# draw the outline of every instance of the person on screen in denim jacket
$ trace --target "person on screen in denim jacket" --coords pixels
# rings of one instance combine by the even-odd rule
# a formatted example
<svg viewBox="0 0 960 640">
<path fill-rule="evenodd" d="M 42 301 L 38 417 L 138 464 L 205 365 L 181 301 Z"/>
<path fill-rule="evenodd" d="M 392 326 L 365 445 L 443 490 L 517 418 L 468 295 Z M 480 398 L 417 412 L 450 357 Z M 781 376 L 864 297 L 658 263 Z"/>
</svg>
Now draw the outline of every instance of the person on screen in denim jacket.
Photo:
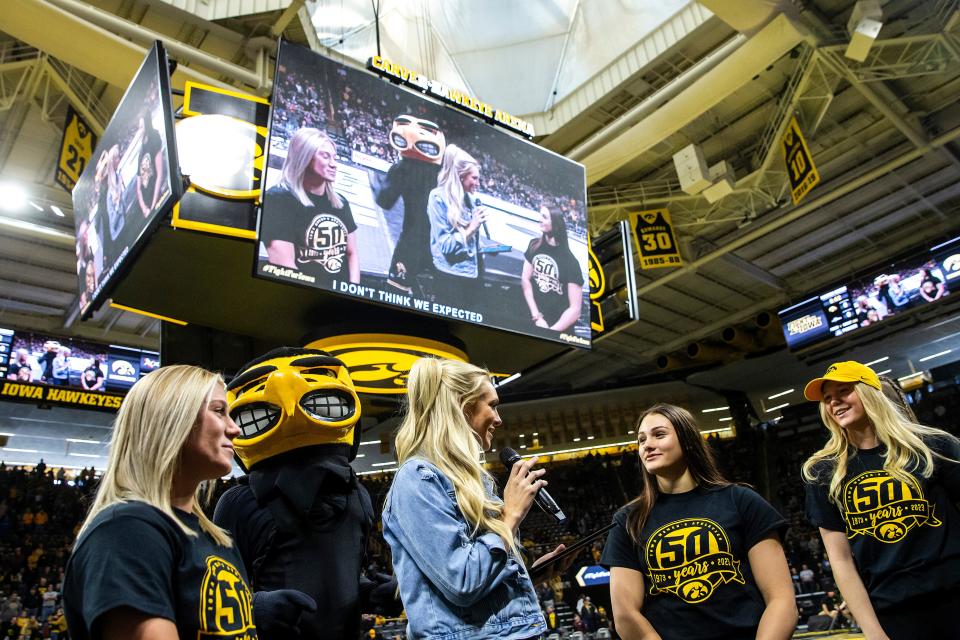
<svg viewBox="0 0 960 640">
<path fill-rule="evenodd" d="M 501 501 L 496 495 L 493 479 L 480 463 L 481 452 L 491 449 L 494 431 L 502 424 L 497 411 L 498 397 L 485 370 L 459 361 L 424 358 L 415 363 L 409 375 L 407 412 L 397 434 L 396 447 L 400 467 L 391 486 L 383 510 L 383 534 L 391 549 L 401 597 L 408 617 L 408 638 L 455 639 L 522 639 L 538 637 L 547 629 L 532 582 L 518 550 L 517 529 L 531 507 L 536 492 L 545 485 L 544 470 L 532 470 L 536 457 L 514 464 Z M 565 548 L 562 544 L 534 564 L 548 560 Z"/>
<path fill-rule="evenodd" d="M 430 224 L 430 250 L 436 271 L 434 279 L 437 284 L 438 301 L 461 307 L 475 302 L 474 293 L 480 285 L 483 269 L 483 265 L 479 247 L 479 231 L 489 215 L 485 207 L 477 205 L 473 195 L 480 183 L 480 169 L 476 159 L 456 145 L 450 143 L 445 150 L 438 178 L 437 187 L 429 193 L 427 211 Z"/>
</svg>

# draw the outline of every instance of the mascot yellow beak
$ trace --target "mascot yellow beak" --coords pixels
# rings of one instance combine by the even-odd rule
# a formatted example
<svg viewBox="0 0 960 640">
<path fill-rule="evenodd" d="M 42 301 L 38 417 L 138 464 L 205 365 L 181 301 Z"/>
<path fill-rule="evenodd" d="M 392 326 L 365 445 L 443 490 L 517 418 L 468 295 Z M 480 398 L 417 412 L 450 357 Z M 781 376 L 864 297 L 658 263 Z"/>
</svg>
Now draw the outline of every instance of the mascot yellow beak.
<svg viewBox="0 0 960 640">
<path fill-rule="evenodd" d="M 445 137 L 438 125 L 430 121 L 408 115 L 401 115 L 394 120 L 392 129 L 389 135 L 390 145 L 399 152 L 401 156 L 435 164 L 440 164 L 445 148 Z"/>
<path fill-rule="evenodd" d="M 306 349 L 280 349 L 248 364 L 226 387 L 230 414 L 242 432 L 233 442 L 236 454 L 248 470 L 261 461 L 292 450 L 316 444 L 353 444 L 354 430 L 360 418 L 360 403 L 346 366 L 339 360 L 322 351 Z"/>
</svg>

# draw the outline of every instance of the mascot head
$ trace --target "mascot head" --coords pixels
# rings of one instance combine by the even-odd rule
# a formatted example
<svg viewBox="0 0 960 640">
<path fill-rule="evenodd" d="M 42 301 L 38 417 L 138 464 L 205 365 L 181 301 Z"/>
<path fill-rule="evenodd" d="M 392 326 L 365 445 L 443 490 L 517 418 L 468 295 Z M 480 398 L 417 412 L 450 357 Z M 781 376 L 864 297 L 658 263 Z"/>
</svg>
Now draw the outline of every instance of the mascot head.
<svg viewBox="0 0 960 640">
<path fill-rule="evenodd" d="M 404 157 L 435 164 L 440 164 L 446 146 L 444 134 L 436 123 L 409 115 L 401 115 L 394 119 L 392 130 L 389 135 L 390 144 Z"/>
<path fill-rule="evenodd" d="M 259 462 L 289 451 L 317 444 L 344 444 L 351 447 L 351 459 L 355 456 L 359 438 L 360 404 L 347 368 L 341 361 L 320 350 L 295 348 L 280 348 L 250 362 L 226 385 L 230 415 L 242 431 L 233 442 L 236 453 L 245 468 L 250 469 Z"/>
</svg>

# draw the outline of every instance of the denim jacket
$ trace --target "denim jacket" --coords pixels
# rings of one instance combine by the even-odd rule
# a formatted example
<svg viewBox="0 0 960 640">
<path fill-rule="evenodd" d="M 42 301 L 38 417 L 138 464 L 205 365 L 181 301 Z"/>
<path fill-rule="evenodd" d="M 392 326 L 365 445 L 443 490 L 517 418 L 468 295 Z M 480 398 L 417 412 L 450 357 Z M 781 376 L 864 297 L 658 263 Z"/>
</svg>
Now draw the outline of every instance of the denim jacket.
<svg viewBox="0 0 960 640">
<path fill-rule="evenodd" d="M 401 597 L 408 617 L 407 635 L 411 639 L 453 640 L 516 639 L 536 637 L 543 633 L 546 627 L 532 582 L 524 566 L 507 549 L 503 539 L 490 531 L 471 538 L 470 529 L 457 505 L 453 483 L 435 466 L 422 458 L 412 458 L 404 463 L 396 474 L 383 509 L 383 534 L 391 549 Z M 494 498 L 493 486 L 487 486 L 488 492 Z"/>
<path fill-rule="evenodd" d="M 469 240 L 465 240 L 463 231 L 451 225 L 448 216 L 448 206 L 440 187 L 432 190 L 429 195 L 427 211 L 430 222 L 430 248 L 434 266 L 440 271 L 457 276 L 475 278 L 479 276 L 478 259 L 479 235 L 475 232 Z M 472 219 L 473 213 L 472 203 L 465 197 L 464 202 L 463 222 L 468 222 Z"/>
</svg>

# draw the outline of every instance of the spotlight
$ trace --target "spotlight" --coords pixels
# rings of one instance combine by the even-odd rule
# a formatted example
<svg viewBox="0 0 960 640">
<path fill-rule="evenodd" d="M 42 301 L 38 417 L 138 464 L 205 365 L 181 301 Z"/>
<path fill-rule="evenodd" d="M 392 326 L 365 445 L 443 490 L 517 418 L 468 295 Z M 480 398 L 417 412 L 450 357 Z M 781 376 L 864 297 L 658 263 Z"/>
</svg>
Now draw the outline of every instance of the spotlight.
<svg viewBox="0 0 960 640">
<path fill-rule="evenodd" d="M 23 209 L 27 204 L 27 193 L 23 188 L 15 184 L 7 182 L 8 183 L 0 183 L 0 208 L 9 211 L 18 211 Z"/>
</svg>

